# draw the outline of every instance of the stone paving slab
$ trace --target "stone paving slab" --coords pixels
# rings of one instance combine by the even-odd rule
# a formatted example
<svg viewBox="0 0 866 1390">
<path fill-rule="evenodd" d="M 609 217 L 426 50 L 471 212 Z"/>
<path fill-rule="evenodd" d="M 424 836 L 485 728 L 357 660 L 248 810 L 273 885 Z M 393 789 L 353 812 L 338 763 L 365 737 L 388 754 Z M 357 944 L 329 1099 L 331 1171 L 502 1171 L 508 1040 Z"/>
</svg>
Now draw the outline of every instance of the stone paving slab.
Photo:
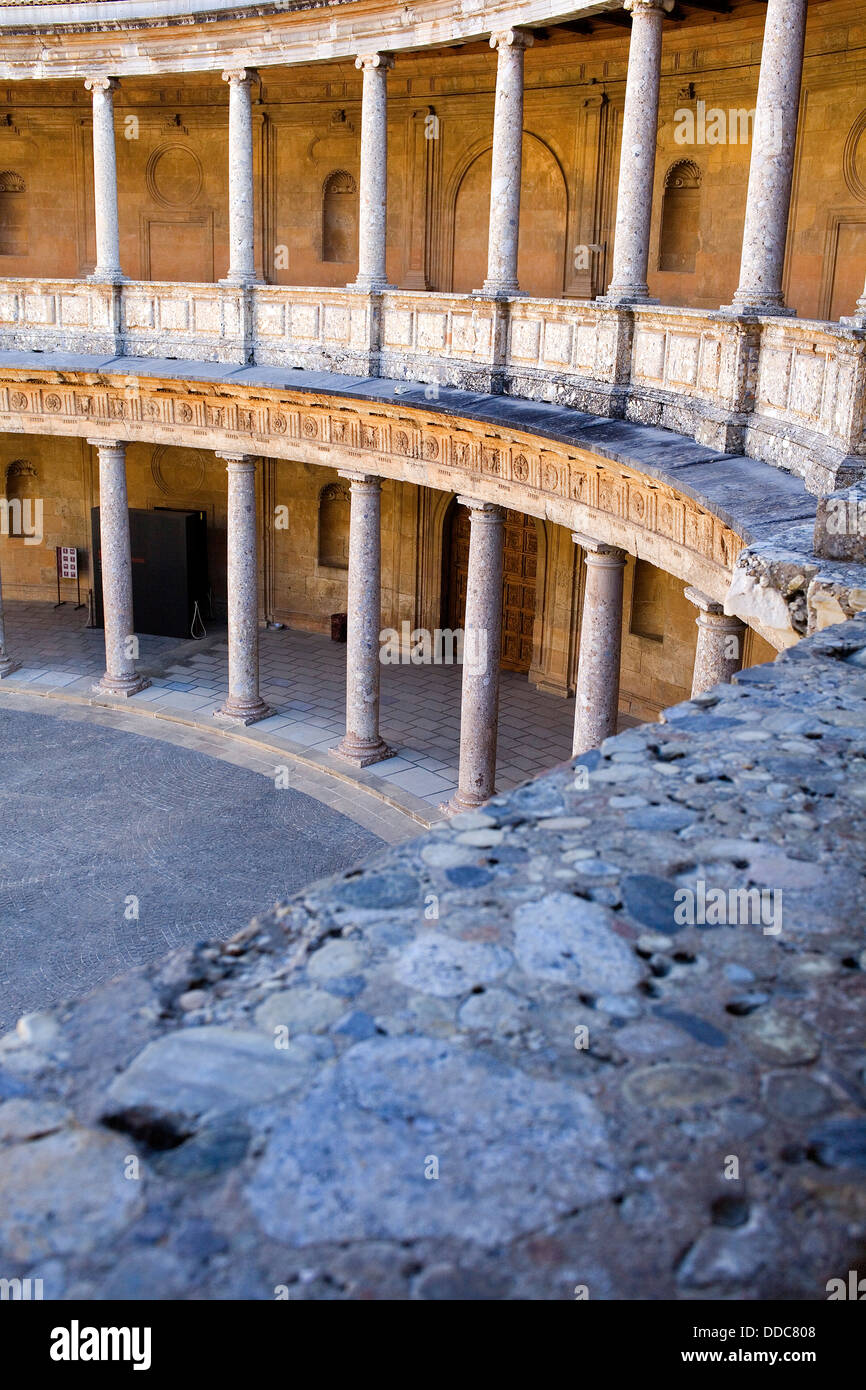
<svg viewBox="0 0 866 1390">
<path fill-rule="evenodd" d="M 391 802 L 425 825 L 433 823 L 456 787 L 459 746 L 461 672 L 459 667 L 402 665 L 382 667 L 382 734 L 397 756 L 359 771 L 330 755 L 344 730 L 345 686 L 345 647 L 320 634 L 272 629 L 260 631 L 261 690 L 276 715 L 244 731 L 244 736 L 255 741 L 265 740 L 290 757 L 300 757 Z M 93 688 L 104 667 L 102 632 L 85 628 L 86 616 L 44 604 L 7 602 L 7 643 L 27 664 L 4 680 L 0 689 L 37 689 L 110 704 L 118 703 Z M 121 704 L 232 731 L 213 716 L 228 689 L 227 650 L 222 626 L 213 624 L 206 644 L 142 636 L 140 668 L 152 684 Z M 503 671 L 501 684 L 498 785 L 504 791 L 570 756 L 574 702 L 534 689 L 523 675 Z M 29 665 L 28 656 L 36 636 L 49 661 L 46 667 Z M 421 760 L 433 758 L 440 766 L 418 769 Z M 624 714 L 623 727 L 635 721 Z"/>
</svg>

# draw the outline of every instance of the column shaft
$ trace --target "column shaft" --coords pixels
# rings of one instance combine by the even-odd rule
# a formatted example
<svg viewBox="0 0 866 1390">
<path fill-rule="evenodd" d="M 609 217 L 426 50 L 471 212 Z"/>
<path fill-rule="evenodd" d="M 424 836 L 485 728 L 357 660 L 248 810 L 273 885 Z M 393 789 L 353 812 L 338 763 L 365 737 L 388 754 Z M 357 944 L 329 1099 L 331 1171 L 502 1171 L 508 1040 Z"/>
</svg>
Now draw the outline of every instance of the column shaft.
<svg viewBox="0 0 866 1390">
<path fill-rule="evenodd" d="M 380 290 L 388 287 L 386 268 L 387 202 L 387 72 L 394 62 L 388 55 L 377 53 L 359 56 L 355 66 L 363 72 L 360 176 L 358 270 L 355 286 L 368 290 Z"/>
<path fill-rule="evenodd" d="M 612 280 L 605 300 L 616 303 L 647 302 L 649 298 L 647 280 L 657 140 L 663 15 L 673 7 L 673 0 L 625 0 L 625 7 L 632 15 L 620 161 Z"/>
<path fill-rule="evenodd" d="M 4 678 L 20 667 L 21 663 L 10 657 L 6 645 L 5 621 L 2 591 L 2 576 L 0 576 L 0 679 Z"/>
<path fill-rule="evenodd" d="M 524 81 L 524 50 L 534 42 L 529 33 L 517 28 L 491 34 L 490 46 L 497 49 L 497 67 L 492 156 L 487 276 L 483 288 L 483 294 L 504 296 L 518 293 L 518 253 L 523 127 Z"/>
<path fill-rule="evenodd" d="M 687 586 L 684 596 L 699 609 L 696 623 L 698 630 L 691 694 L 693 698 L 719 684 L 729 683 L 735 673 L 742 668 L 746 627 L 738 618 L 725 615 L 723 606 L 698 590 Z"/>
<path fill-rule="evenodd" d="M 348 601 L 346 695 L 346 733 L 334 752 L 361 767 L 391 756 L 392 751 L 379 735 L 381 597 L 380 479 L 374 476 L 342 473 L 351 483 Z"/>
<path fill-rule="evenodd" d="M 806 23 L 807 0 L 768 0 L 753 137 L 739 283 L 732 305 L 733 310 L 766 313 L 785 313 L 782 285 L 796 142 Z"/>
<path fill-rule="evenodd" d="M 261 697 L 259 687 L 258 629 L 258 574 L 256 496 L 256 457 L 246 455 L 218 455 L 227 462 L 228 486 L 227 554 L 229 690 L 227 700 L 215 714 L 248 725 L 268 717 L 272 712 Z"/>
<path fill-rule="evenodd" d="M 137 640 L 135 636 L 132 594 L 132 574 L 126 468 L 126 442 L 90 441 L 99 451 L 99 509 L 101 564 L 106 663 L 106 671 L 95 689 L 103 693 L 127 697 L 150 685 L 136 672 Z"/>
<path fill-rule="evenodd" d="M 457 501 L 470 509 L 470 533 L 463 657 L 460 746 L 458 789 L 449 805 L 452 812 L 471 809 L 481 805 L 494 794 L 495 784 L 500 672 L 504 527 L 505 510 L 492 504 L 461 497 Z"/>
<path fill-rule="evenodd" d="M 94 209 L 97 258 L 91 280 L 115 282 L 123 278 L 120 261 L 118 200 L 113 95 L 118 85 L 115 78 L 101 77 L 86 79 L 85 86 L 92 94 L 93 122 Z"/>
<path fill-rule="evenodd" d="M 230 262 L 225 284 L 238 285 L 252 284 L 255 280 L 255 240 L 253 134 L 251 87 L 257 75 L 251 70 L 242 68 L 223 72 L 223 79 L 229 83 L 229 216 Z"/>
<path fill-rule="evenodd" d="M 575 533 L 573 540 L 584 548 L 586 572 L 578 661 L 573 756 L 597 747 L 616 731 L 618 714 L 623 605 L 623 580 L 626 552 Z"/>
</svg>

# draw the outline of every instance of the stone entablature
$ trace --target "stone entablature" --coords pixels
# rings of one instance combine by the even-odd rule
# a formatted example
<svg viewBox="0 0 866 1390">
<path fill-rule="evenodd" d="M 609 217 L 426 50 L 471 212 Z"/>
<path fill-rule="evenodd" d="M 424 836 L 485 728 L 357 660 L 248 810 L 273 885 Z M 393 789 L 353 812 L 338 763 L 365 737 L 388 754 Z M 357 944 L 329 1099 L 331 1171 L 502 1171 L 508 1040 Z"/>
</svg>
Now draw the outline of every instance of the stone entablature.
<svg viewBox="0 0 866 1390">
<path fill-rule="evenodd" d="M 669 482 L 582 449 L 525 432 L 436 412 L 435 400 L 422 410 L 403 401 L 365 404 L 335 395 L 276 389 L 229 378 L 212 383 L 134 374 L 119 368 L 82 372 L 0 367 L 0 431 L 135 441 L 289 459 L 372 474 L 472 496 L 585 532 L 647 560 L 722 601 L 726 595 L 734 562 L 748 537 L 745 523 L 738 533 L 734 517 L 717 515 Z"/>
<path fill-rule="evenodd" d="M 767 317 L 745 319 L 703 310 L 525 298 L 502 299 L 401 290 L 370 294 L 350 289 L 131 282 L 115 286 L 75 280 L 0 280 L 0 349 L 54 350 L 246 363 L 398 378 L 548 401 L 599 415 L 621 417 L 673 430 L 727 453 L 751 455 L 800 475 L 813 493 L 851 484 L 866 470 L 866 332 L 853 326 Z"/>
<path fill-rule="evenodd" d="M 411 7 L 393 4 L 391 0 L 356 0 L 352 3 L 313 3 L 289 9 L 273 1 L 245 5 L 244 0 L 211 0 L 191 7 L 180 0 L 115 0 L 111 3 L 0 6 L 0 31 L 4 32 L 0 79 L 77 77 L 82 69 L 115 76 L 210 71 L 228 56 L 261 67 L 353 58 L 360 52 L 412 50 L 476 41 L 517 23 L 542 25 L 567 17 L 572 19 L 620 8 L 619 0 L 574 0 L 565 8 L 559 0 L 487 0 L 455 6 L 450 0 L 415 0 Z M 45 35 L 60 32 L 64 43 L 46 48 Z M 105 30 L 111 30 L 111 43 L 106 45 Z"/>
</svg>

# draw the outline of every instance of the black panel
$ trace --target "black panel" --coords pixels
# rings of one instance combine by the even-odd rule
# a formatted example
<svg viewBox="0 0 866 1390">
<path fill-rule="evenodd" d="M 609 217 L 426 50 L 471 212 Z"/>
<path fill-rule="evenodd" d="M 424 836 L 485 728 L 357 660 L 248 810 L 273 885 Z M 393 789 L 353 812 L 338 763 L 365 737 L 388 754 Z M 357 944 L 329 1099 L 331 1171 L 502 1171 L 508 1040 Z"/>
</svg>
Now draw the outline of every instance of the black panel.
<svg viewBox="0 0 866 1390">
<path fill-rule="evenodd" d="M 196 600 L 203 615 L 207 614 L 208 587 L 206 513 L 202 511 L 143 510 L 131 509 L 129 513 L 132 568 L 134 623 L 137 633 L 189 638 Z M 92 519 L 95 625 L 104 626 L 99 519 L 99 508 L 92 508 Z"/>
</svg>

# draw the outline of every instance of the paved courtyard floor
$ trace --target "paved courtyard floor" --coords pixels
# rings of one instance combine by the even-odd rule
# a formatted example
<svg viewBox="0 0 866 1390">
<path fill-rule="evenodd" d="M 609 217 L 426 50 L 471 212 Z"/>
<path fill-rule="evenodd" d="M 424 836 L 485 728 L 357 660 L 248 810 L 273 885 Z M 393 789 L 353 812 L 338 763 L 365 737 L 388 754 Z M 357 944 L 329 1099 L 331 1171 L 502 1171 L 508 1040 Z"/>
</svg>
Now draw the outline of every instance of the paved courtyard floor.
<svg viewBox="0 0 866 1390">
<path fill-rule="evenodd" d="M 260 633 L 261 689 L 275 715 L 243 731 L 248 739 L 308 760 L 316 766 L 379 793 L 423 822 L 438 818 L 438 806 L 455 791 L 458 776 L 461 668 L 453 665 L 383 665 L 381 679 L 381 733 L 396 755 L 359 772 L 330 753 L 344 731 L 346 647 L 322 635 L 270 628 Z M 103 632 L 86 628 L 86 612 L 46 603 L 6 602 L 7 646 L 23 667 L 1 683 L 0 691 L 16 689 L 91 699 L 93 682 L 104 670 Z M 210 729 L 227 686 L 227 645 L 224 625 L 209 624 L 208 637 L 196 642 L 142 635 L 139 668 L 151 675 L 152 686 L 123 703 L 128 709 L 177 718 Z M 571 756 L 574 701 L 537 691 L 522 674 L 502 672 L 496 789 L 507 790 Z"/>
<path fill-rule="evenodd" d="M 38 713 L 16 709 L 5 701 L 0 718 L 0 1033 L 10 1027 L 20 1015 L 90 989 L 124 969 L 157 958 L 176 945 L 233 935 L 264 907 L 293 894 L 309 882 L 350 867 L 384 846 L 382 839 L 337 810 L 293 786 L 277 789 L 273 777 L 158 737 L 143 737 L 124 728 L 99 727 L 86 713 L 31 700 Z"/>
</svg>

